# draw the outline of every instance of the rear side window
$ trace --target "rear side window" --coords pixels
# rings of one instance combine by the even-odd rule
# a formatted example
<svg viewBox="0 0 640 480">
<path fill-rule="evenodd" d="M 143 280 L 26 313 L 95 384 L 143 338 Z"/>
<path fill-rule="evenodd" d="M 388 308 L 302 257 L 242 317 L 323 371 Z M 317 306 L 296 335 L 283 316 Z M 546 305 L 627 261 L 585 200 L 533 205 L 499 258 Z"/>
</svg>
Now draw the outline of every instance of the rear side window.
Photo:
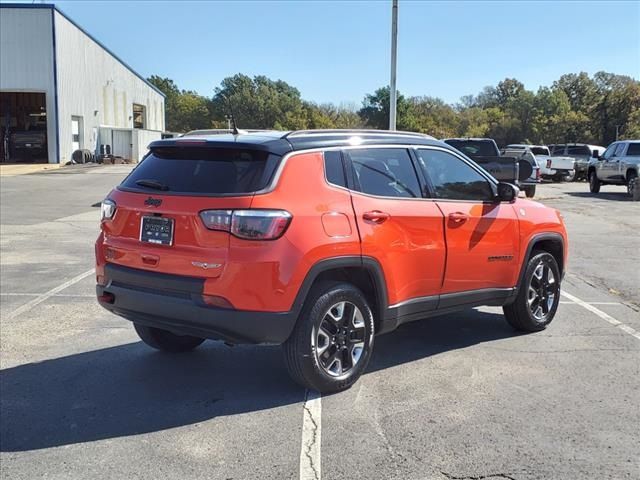
<svg viewBox="0 0 640 480">
<path fill-rule="evenodd" d="M 343 166 L 341 153 L 336 151 L 330 151 L 324 153 L 325 172 L 327 181 L 334 185 L 341 186 L 346 188 L 346 180 Z"/>
<path fill-rule="evenodd" d="M 350 150 L 346 152 L 351 161 L 357 190 L 372 195 L 388 197 L 413 198 L 418 198 L 422 196 L 418 178 L 409 154 L 406 149 L 364 149 Z"/>
<path fill-rule="evenodd" d="M 126 190 L 146 192 L 161 192 L 165 194 L 187 194 L 211 196 L 249 194 L 265 188 L 269 183 L 279 162 L 282 157 L 262 151 L 238 149 L 227 149 L 200 147 L 165 147 L 155 149 L 140 163 L 122 183 L 120 187 Z"/>
<path fill-rule="evenodd" d="M 630 156 L 640 156 L 640 143 L 630 143 L 628 147 L 627 154 L 625 155 Z"/>
<path fill-rule="evenodd" d="M 541 147 L 533 147 L 529 150 L 535 155 L 549 155 L 549 151 L 547 148 Z"/>
</svg>

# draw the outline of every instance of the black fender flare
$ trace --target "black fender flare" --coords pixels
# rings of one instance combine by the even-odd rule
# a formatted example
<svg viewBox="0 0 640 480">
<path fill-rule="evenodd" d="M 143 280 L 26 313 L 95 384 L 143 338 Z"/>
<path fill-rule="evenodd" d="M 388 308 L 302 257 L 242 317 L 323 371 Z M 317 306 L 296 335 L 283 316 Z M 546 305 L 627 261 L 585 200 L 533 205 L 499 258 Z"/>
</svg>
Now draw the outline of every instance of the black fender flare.
<svg viewBox="0 0 640 480">
<path fill-rule="evenodd" d="M 387 308 L 388 300 L 386 283 L 383 271 L 379 262 L 372 257 L 356 255 L 350 256 L 342 256 L 323 259 L 315 263 L 308 271 L 300 287 L 290 311 L 297 317 L 300 313 L 313 284 L 322 272 L 344 268 L 361 268 L 366 271 L 370 275 L 374 285 L 378 309 L 380 314 L 383 315 Z"/>
<path fill-rule="evenodd" d="M 559 264 L 563 278 L 565 273 L 564 256 L 564 239 L 561 234 L 554 232 L 546 232 L 544 233 L 539 233 L 532 236 L 527 245 L 527 247 L 521 266 L 516 286 L 513 297 L 514 299 L 518 294 L 523 281 L 528 260 L 534 247 L 538 242 L 546 240 L 558 241 L 561 245 L 563 258 L 563 264 Z"/>
</svg>

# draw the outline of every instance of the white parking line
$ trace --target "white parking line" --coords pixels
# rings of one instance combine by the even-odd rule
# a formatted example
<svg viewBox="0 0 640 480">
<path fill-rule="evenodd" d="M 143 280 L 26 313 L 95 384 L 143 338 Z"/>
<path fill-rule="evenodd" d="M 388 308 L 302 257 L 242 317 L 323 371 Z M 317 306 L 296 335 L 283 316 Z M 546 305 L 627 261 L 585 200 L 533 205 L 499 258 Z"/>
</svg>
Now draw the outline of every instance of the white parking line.
<svg viewBox="0 0 640 480">
<path fill-rule="evenodd" d="M 78 298 L 95 298 L 96 294 L 62 294 L 59 293 L 51 295 L 51 297 Z M 26 293 L 8 292 L 10 293 L 0 292 L 0 296 L 11 297 L 11 296 L 26 297 L 37 297 L 43 294 L 33 293 Z"/>
<path fill-rule="evenodd" d="M 590 305 L 622 305 L 621 303 L 617 302 L 584 302 Z M 563 304 L 574 304 L 579 305 L 575 302 L 571 301 L 561 301 L 558 303 Z"/>
<path fill-rule="evenodd" d="M 94 268 L 79 275 L 40 295 L 13 311 L 6 315 L 5 320 L 10 320 L 15 318 L 23 313 L 28 311 L 68 287 L 78 282 L 94 273 Z"/>
<path fill-rule="evenodd" d="M 640 332 L 639 332 L 597 308 L 591 304 L 584 301 L 562 290 L 561 295 L 562 295 L 570 300 L 595 314 L 612 325 L 629 334 L 640 340 Z"/>
<path fill-rule="evenodd" d="M 321 396 L 319 392 L 307 390 L 303 407 L 303 414 L 302 437 L 300 456 L 299 476 L 300 480 L 321 480 Z"/>
</svg>

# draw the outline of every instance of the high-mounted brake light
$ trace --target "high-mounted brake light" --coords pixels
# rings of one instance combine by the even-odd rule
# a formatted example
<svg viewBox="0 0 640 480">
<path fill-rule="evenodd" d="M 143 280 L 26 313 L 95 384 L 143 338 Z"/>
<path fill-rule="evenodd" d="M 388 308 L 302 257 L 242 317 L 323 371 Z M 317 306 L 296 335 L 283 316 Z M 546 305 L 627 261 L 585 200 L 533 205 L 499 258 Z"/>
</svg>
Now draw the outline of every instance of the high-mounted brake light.
<svg viewBox="0 0 640 480">
<path fill-rule="evenodd" d="M 256 210 L 208 210 L 200 212 L 200 216 L 205 226 L 211 230 L 226 231 L 239 238 L 251 240 L 274 240 L 281 237 L 285 232 L 291 222 L 292 216 L 289 212 L 282 210 Z"/>
</svg>

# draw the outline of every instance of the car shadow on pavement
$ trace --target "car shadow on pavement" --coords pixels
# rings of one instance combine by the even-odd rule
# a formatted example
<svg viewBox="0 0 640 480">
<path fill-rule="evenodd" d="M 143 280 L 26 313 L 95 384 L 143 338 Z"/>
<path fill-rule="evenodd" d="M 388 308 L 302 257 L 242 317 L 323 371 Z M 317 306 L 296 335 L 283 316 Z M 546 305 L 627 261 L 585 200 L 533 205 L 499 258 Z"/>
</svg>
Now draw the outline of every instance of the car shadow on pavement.
<svg viewBox="0 0 640 480">
<path fill-rule="evenodd" d="M 243 346 L 229 348 L 218 342 L 209 342 L 191 354 L 175 355 L 156 352 L 137 342 L 4 369 L 0 371 L 0 452 L 26 451 L 159 431 L 206 421 L 217 417 L 257 411 L 299 403 L 304 400 L 304 391 L 290 380 L 285 369 L 279 346 Z M 463 313 L 407 324 L 392 333 L 377 338 L 375 352 L 367 371 L 376 371 L 448 351 L 515 335 L 501 315 L 470 310 Z"/>
<path fill-rule="evenodd" d="M 632 201 L 629 195 L 625 190 L 621 190 L 618 192 L 600 192 L 596 194 L 589 192 L 566 192 L 570 196 L 581 198 L 597 198 L 606 200 L 623 201 Z"/>
</svg>

